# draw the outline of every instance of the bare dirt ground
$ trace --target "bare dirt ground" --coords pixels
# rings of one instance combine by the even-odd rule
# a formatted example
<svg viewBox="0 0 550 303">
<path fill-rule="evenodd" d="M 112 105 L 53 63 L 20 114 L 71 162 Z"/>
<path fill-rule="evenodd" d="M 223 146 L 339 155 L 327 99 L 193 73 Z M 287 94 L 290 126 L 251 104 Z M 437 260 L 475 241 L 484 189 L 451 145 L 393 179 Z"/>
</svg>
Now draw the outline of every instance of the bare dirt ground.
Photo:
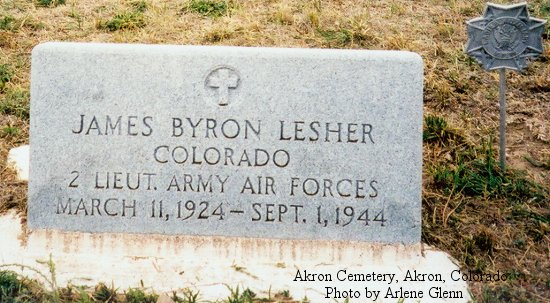
<svg viewBox="0 0 550 303">
<path fill-rule="evenodd" d="M 140 1 L 74 0 L 58 1 L 1 0 L 0 5 L 0 211 L 14 207 L 24 213 L 26 208 L 26 183 L 16 181 L 13 172 L 7 168 L 5 159 L 10 148 L 28 143 L 30 52 L 35 45 L 48 41 L 68 41 L 134 43 L 259 46 L 407 50 L 420 53 L 425 61 L 424 115 L 441 118 L 446 124 L 436 141 L 425 142 L 424 154 L 423 241 L 449 252 L 469 271 L 492 272 L 506 272 L 513 278 L 505 283 L 472 283 L 472 290 L 479 302 L 549 302 L 550 294 L 550 132 L 550 29 L 544 33 L 545 52 L 537 61 L 532 62 L 523 74 L 508 71 L 508 163 L 513 173 L 505 176 L 487 164 L 481 173 L 475 164 L 483 160 L 483 145 L 492 138 L 494 146 L 498 146 L 498 73 L 484 71 L 462 52 L 467 39 L 465 21 L 483 14 L 484 1 L 437 0 L 415 1 L 396 0 L 382 1 L 317 0 L 295 1 L 286 0 L 224 1 L 207 0 L 165 1 L 156 0 Z M 495 187 L 486 182 L 481 192 L 468 192 L 468 186 L 458 183 L 462 163 L 473 172 L 487 181 L 494 173 L 501 179 Z M 546 0 L 529 1 L 532 16 L 550 19 L 550 3 Z M 539 184 L 523 190 L 523 184 Z"/>
</svg>

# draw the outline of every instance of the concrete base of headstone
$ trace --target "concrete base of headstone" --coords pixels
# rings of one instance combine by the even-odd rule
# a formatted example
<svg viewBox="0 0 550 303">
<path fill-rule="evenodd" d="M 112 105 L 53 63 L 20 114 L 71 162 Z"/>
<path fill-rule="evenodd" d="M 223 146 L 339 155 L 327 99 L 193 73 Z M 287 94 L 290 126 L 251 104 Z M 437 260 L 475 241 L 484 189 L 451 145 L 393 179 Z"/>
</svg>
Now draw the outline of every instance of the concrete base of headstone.
<svg viewBox="0 0 550 303">
<path fill-rule="evenodd" d="M 396 245 L 378 245 L 370 243 L 237 238 L 190 236 L 136 235 L 128 234 L 96 234 L 40 230 L 27 233 L 22 229 L 21 218 L 12 212 L 0 217 L 0 244 L 0 264 L 13 264 L 7 268 L 31 277 L 40 278 L 31 268 L 37 269 L 49 277 L 48 268 L 43 262 L 51 258 L 55 265 L 55 273 L 58 285 L 93 285 L 99 282 L 112 283 L 121 290 L 144 285 L 158 292 L 168 292 L 187 288 L 199 292 L 202 300 L 213 300 L 225 298 L 231 293 L 228 287 L 247 287 L 262 296 L 271 296 L 280 291 L 287 290 L 297 301 L 306 297 L 312 302 L 335 302 L 326 298 L 328 289 L 346 294 L 350 289 L 357 292 L 359 299 L 352 299 L 351 302 L 398 302 L 395 298 L 385 298 L 389 287 L 394 293 L 400 289 L 424 293 L 421 302 L 468 302 L 470 298 L 466 282 L 451 280 L 451 273 L 459 269 L 447 254 L 419 244 L 410 246 Z M 393 282 L 385 281 L 371 281 L 355 282 L 338 280 L 349 274 L 373 274 L 395 274 Z M 295 281 L 298 271 L 303 279 L 312 278 L 311 274 L 331 274 L 332 281 L 306 281 Z M 425 274 L 425 281 L 403 281 L 408 271 L 412 274 Z M 462 295 L 462 299 L 436 299 L 444 290 L 447 294 Z M 367 291 L 380 291 L 377 301 L 367 297 Z M 427 281 L 439 275 L 444 281 Z M 418 302 L 412 299 L 404 302 Z M 345 299 L 335 299 L 341 303 Z"/>
<path fill-rule="evenodd" d="M 17 174 L 17 178 L 22 181 L 28 181 L 29 177 L 29 145 L 24 145 L 19 147 L 11 149 L 8 154 L 7 163 L 11 168 L 15 170 Z"/>
</svg>

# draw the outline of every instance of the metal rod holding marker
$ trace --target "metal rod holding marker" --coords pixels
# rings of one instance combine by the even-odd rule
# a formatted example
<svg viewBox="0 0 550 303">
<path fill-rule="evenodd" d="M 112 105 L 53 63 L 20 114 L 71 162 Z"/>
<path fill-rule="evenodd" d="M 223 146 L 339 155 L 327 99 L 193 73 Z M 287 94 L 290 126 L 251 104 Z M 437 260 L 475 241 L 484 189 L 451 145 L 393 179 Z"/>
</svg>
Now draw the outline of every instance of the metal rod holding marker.
<svg viewBox="0 0 550 303">
<path fill-rule="evenodd" d="M 499 69 L 500 83 L 499 99 L 500 115 L 500 145 L 499 156 L 500 166 L 503 171 L 506 169 L 506 70 L 503 68 Z"/>
</svg>

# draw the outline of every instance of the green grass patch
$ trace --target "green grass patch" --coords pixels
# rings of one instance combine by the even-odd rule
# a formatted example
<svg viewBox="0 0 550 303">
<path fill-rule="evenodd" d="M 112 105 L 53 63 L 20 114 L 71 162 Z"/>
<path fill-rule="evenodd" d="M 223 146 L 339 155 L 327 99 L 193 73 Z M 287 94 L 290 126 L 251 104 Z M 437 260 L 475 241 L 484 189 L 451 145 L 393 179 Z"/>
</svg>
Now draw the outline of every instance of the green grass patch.
<svg viewBox="0 0 550 303">
<path fill-rule="evenodd" d="M 283 291 L 276 292 L 273 299 L 277 302 L 283 302 L 292 301 L 291 299 L 290 291 L 288 290 L 281 290 Z"/>
<path fill-rule="evenodd" d="M 13 72 L 9 65 L 5 64 L 1 64 L 3 65 L 0 65 L 0 90 L 3 90 L 6 84 L 11 81 L 11 80 L 13 76 Z"/>
<path fill-rule="evenodd" d="M 427 143 L 438 144 L 446 146 L 452 143 L 460 143 L 464 142 L 464 138 L 458 134 L 456 129 L 450 127 L 447 122 L 444 118 L 433 115 L 429 115 L 424 118 L 423 141 Z"/>
<path fill-rule="evenodd" d="M 469 147 L 463 150 L 457 152 L 453 163 L 447 163 L 438 165 L 433 172 L 434 184 L 437 188 L 441 188 L 448 193 L 461 193 L 468 196 L 476 196 L 488 198 L 504 198 L 513 203 L 529 201 L 533 203 L 537 203 L 545 201 L 548 197 L 548 190 L 536 183 L 527 179 L 525 175 L 520 172 L 509 169 L 505 172 L 500 169 L 492 143 L 486 143 L 479 148 Z"/>
<path fill-rule="evenodd" d="M 541 6 L 541 13 L 543 13 L 545 17 L 550 17 L 550 3 L 547 2 Z"/>
<path fill-rule="evenodd" d="M 443 118 L 433 115 L 428 115 L 424 119 L 423 141 L 439 151 L 439 154 L 447 154 L 447 158 L 441 160 L 434 164 L 430 170 L 433 180 L 434 188 L 443 190 L 447 194 L 461 194 L 472 197 L 477 197 L 505 199 L 512 203 L 523 202 L 542 203 L 549 198 L 549 190 L 541 185 L 529 180 L 524 173 L 508 168 L 505 172 L 500 168 L 499 163 L 496 159 L 496 152 L 493 147 L 492 141 L 482 142 L 481 146 L 474 146 L 467 143 L 464 137 Z"/>
<path fill-rule="evenodd" d="M 317 28 L 317 32 L 328 42 L 330 46 L 334 46 L 341 47 L 348 45 L 352 42 L 353 38 L 352 32 L 346 29 L 337 29 L 337 30 Z"/>
<path fill-rule="evenodd" d="M 230 3 L 226 1 L 218 0 L 191 0 L 184 9 L 191 12 L 197 13 L 203 16 L 210 17 L 220 17 L 227 14 L 231 7 Z"/>
<path fill-rule="evenodd" d="M 528 7 L 530 12 L 533 18 L 534 17 L 544 19 L 549 23 L 550 23 L 550 2 L 547 0 L 534 0 Z M 543 38 L 545 39 L 549 39 L 550 37 L 550 26 L 547 24 L 543 33 Z"/>
<path fill-rule="evenodd" d="M 93 295 L 92 293 L 92 297 L 97 303 L 97 301 L 107 303 L 114 303 L 118 302 L 117 297 L 117 289 L 112 285 L 109 287 L 103 283 L 99 283 L 95 288 Z"/>
<path fill-rule="evenodd" d="M 235 289 L 234 289 L 228 286 L 230 293 L 229 297 L 225 300 L 228 303 L 253 303 L 255 300 L 256 294 L 253 292 L 248 288 L 244 289 L 241 293 L 238 285 Z"/>
<path fill-rule="evenodd" d="M 0 30 L 5 30 L 12 31 L 16 29 L 16 25 L 15 23 L 16 19 L 13 16 L 7 15 L 0 19 Z"/>
<path fill-rule="evenodd" d="M 189 289 L 185 289 L 184 291 L 183 289 L 183 297 L 181 297 L 175 292 L 173 292 L 171 297 L 170 297 L 174 303 L 195 303 L 199 302 L 200 292 L 195 292 Z"/>
<path fill-rule="evenodd" d="M 546 0 L 534 0 L 528 7 L 529 11 L 532 16 L 532 17 L 541 18 L 550 18 L 550 3 Z"/>
<path fill-rule="evenodd" d="M 60 290 L 60 298 L 61 302 L 66 303 L 72 302 L 79 303 L 95 303 L 95 302 L 82 286 L 78 287 L 72 286 L 73 285 L 68 285 L 67 287 Z"/>
<path fill-rule="evenodd" d="M 37 20 L 30 16 L 27 16 L 23 18 L 16 18 L 10 15 L 5 15 L 7 16 L 0 17 L 0 30 L 15 32 L 22 28 L 26 28 L 32 30 L 40 30 L 45 28 L 45 24 Z"/>
<path fill-rule="evenodd" d="M 21 277 L 14 272 L 9 270 L 0 270 L 0 302 L 5 303 L 16 303 L 49 302 L 51 301 L 46 301 L 47 297 L 43 288 L 40 284 L 33 280 Z"/>
<path fill-rule="evenodd" d="M 372 27 L 367 17 L 360 15 L 343 20 L 341 25 L 334 27 L 324 28 L 318 26 L 319 22 L 318 15 L 314 13 L 308 17 L 311 24 L 315 29 L 316 31 L 325 41 L 325 45 L 329 47 L 347 47 L 354 46 L 352 47 L 370 48 L 375 47 L 380 40 L 375 31 L 373 31 Z"/>
<path fill-rule="evenodd" d="M 147 2 L 142 0 L 143 1 L 135 1 L 130 3 L 130 4 L 135 11 L 144 13 L 148 8 L 148 4 Z"/>
<path fill-rule="evenodd" d="M 85 287 L 81 286 L 77 287 L 70 285 L 65 288 L 60 289 L 60 303 L 113 303 L 156 303 L 159 297 L 155 292 L 148 293 L 142 288 L 130 288 L 123 293 L 119 293 L 117 288 L 112 285 L 110 287 L 100 282 L 92 291 L 86 291 Z M 177 303 L 186 303 L 189 301 L 180 301 L 172 300 Z"/>
<path fill-rule="evenodd" d="M 9 126 L 4 126 L 0 131 L 0 138 L 15 137 L 19 135 L 20 131 L 20 129 L 14 126 L 13 126 L 7 125 Z"/>
<path fill-rule="evenodd" d="M 20 293 L 25 292 L 25 287 L 18 278 L 18 277 L 14 272 L 8 271 L 0 271 L 0 302 L 15 302 Z"/>
<path fill-rule="evenodd" d="M 105 29 L 109 31 L 127 30 L 131 30 L 145 27 L 146 25 L 145 18 L 142 11 L 128 11 L 126 12 L 117 13 L 114 17 L 109 20 L 104 21 L 100 21 L 97 26 L 100 29 Z"/>
<path fill-rule="evenodd" d="M 0 99 L 0 114 L 11 115 L 16 116 L 22 119 L 28 120 L 30 115 L 29 103 L 30 95 L 29 91 L 25 89 L 9 89 Z"/>
<path fill-rule="evenodd" d="M 159 297 L 157 294 L 153 293 L 148 294 L 143 291 L 142 289 L 136 288 L 130 288 L 125 294 L 126 302 L 129 303 L 156 303 Z"/>
<path fill-rule="evenodd" d="M 65 0 L 37 0 L 36 3 L 38 6 L 45 7 L 54 7 L 65 4 Z"/>
</svg>

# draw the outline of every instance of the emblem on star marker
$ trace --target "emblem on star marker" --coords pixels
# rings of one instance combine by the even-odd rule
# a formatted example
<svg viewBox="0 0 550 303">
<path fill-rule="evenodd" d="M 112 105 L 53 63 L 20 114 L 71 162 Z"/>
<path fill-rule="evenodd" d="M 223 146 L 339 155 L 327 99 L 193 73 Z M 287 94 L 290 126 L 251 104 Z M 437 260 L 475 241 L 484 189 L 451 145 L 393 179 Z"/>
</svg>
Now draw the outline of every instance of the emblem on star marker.
<svg viewBox="0 0 550 303">
<path fill-rule="evenodd" d="M 483 16 L 471 20 L 467 22 L 468 34 L 468 41 L 465 52 L 476 59 L 486 70 L 492 70 L 505 68 L 520 71 L 527 67 L 527 58 L 537 58 L 543 51 L 542 38 L 541 38 L 544 28 L 545 20 L 530 17 L 526 3 L 521 3 L 507 6 L 488 3 Z"/>
</svg>

